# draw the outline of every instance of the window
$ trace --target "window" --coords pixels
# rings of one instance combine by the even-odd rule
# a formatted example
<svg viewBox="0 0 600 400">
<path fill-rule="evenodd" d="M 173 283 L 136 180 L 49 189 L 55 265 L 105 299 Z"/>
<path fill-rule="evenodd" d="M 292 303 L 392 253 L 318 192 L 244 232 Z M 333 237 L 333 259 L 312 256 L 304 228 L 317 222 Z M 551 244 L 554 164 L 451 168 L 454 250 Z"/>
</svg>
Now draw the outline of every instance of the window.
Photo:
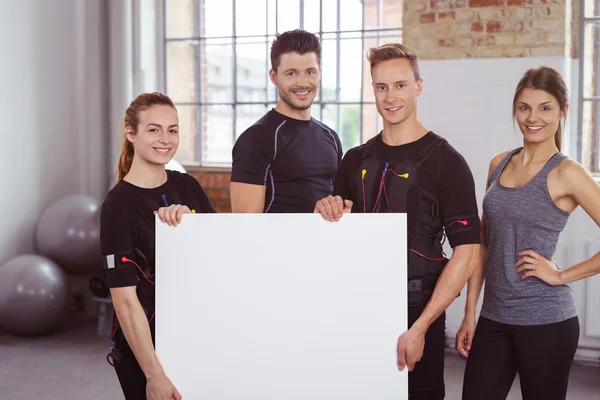
<svg viewBox="0 0 600 400">
<path fill-rule="evenodd" d="M 580 83 L 579 126 L 580 137 L 578 139 L 577 147 L 578 157 L 584 166 L 593 173 L 600 174 L 600 82 L 598 75 L 598 68 L 600 68 L 600 0 L 582 0 L 580 14 Z"/>
<path fill-rule="evenodd" d="M 176 157 L 184 165 L 230 165 L 232 147 L 238 136 L 278 102 L 277 91 L 268 76 L 270 65 L 269 52 L 271 43 L 277 33 L 298 28 L 313 32 L 320 37 L 322 46 L 322 76 L 321 85 L 312 108 L 312 116 L 328 125 L 338 132 L 345 151 L 375 135 L 381 128 L 370 83 L 369 67 L 365 57 L 368 48 L 390 42 L 401 42 L 402 1 L 396 0 L 164 0 L 164 83 L 165 91 L 177 105 L 181 118 L 180 148 Z"/>
</svg>

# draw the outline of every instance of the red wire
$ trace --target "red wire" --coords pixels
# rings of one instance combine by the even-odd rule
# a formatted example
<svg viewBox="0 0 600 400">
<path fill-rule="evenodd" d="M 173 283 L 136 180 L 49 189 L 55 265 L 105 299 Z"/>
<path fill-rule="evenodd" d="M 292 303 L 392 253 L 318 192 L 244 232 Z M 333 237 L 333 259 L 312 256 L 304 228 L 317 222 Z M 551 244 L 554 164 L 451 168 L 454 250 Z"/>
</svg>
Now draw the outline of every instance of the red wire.
<svg viewBox="0 0 600 400">
<path fill-rule="evenodd" d="M 380 199 L 381 189 L 384 180 L 384 176 L 382 171 L 382 176 L 380 182 L 380 184 L 378 192 L 378 196 L 373 208 L 372 213 L 373 213 Z"/>
<path fill-rule="evenodd" d="M 366 213 L 366 209 L 365 194 L 364 177 L 364 175 L 362 179 L 361 178 L 362 187 L 363 205 L 363 213 Z"/>
<path fill-rule="evenodd" d="M 433 261 L 443 261 L 446 259 L 444 258 L 431 258 L 424 255 L 412 249 L 410 249 L 408 250 L 428 260 Z"/>
<path fill-rule="evenodd" d="M 389 211 L 391 212 L 391 207 L 390 207 L 387 195 L 387 192 L 385 182 L 383 184 L 384 193 L 388 210 Z"/>
</svg>

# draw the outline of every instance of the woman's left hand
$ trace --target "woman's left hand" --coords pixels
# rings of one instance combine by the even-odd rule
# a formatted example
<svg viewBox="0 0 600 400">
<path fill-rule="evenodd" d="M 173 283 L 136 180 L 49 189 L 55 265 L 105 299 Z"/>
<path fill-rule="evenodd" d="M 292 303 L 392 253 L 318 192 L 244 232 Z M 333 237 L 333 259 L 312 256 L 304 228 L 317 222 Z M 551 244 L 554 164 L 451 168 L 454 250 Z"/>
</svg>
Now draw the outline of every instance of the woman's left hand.
<svg viewBox="0 0 600 400">
<path fill-rule="evenodd" d="M 162 207 L 155 211 L 155 215 L 158 215 L 160 219 L 163 223 L 166 223 L 170 226 L 175 226 L 181 222 L 182 215 L 188 213 L 192 213 L 188 206 L 175 204 L 167 207 Z"/>
<path fill-rule="evenodd" d="M 520 258 L 515 265 L 517 268 L 516 272 L 520 273 L 524 272 L 521 277 L 522 281 L 528 277 L 534 276 L 550 285 L 554 286 L 563 284 L 561 277 L 561 271 L 557 269 L 554 257 L 549 260 L 543 257 L 534 251 L 532 250 L 524 250 L 519 253 Z"/>
</svg>

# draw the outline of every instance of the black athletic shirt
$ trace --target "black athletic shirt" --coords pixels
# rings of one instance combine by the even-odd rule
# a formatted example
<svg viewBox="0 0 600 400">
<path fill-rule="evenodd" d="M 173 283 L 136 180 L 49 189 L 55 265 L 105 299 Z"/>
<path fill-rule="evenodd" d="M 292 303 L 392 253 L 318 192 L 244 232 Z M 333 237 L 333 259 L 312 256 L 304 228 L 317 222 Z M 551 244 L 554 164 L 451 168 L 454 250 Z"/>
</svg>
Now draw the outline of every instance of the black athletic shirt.
<svg viewBox="0 0 600 400">
<path fill-rule="evenodd" d="M 153 212 L 166 205 L 183 204 L 182 196 L 174 180 L 179 174 L 179 182 L 184 182 L 188 184 L 195 204 L 185 204 L 197 213 L 212 213 L 216 212 L 203 189 L 197 180 L 190 175 L 174 171 L 167 170 L 168 179 L 164 184 L 156 188 L 147 189 L 138 187 L 123 180 L 116 184 L 108 193 L 102 205 L 100 236 L 101 250 L 106 262 L 106 278 L 109 288 L 136 286 L 139 277 L 143 278 L 136 266 L 131 263 L 120 261 L 123 256 L 135 261 L 142 269 L 150 269 L 152 277 L 155 269 L 155 217 Z"/>
<path fill-rule="evenodd" d="M 471 229 L 447 232 L 450 245 L 454 247 L 459 245 L 480 243 L 480 222 L 475 192 L 474 180 L 470 169 L 466 161 L 458 151 L 448 144 L 434 151 L 420 168 L 417 177 L 419 185 L 432 193 L 437 194 L 442 218 L 444 220 L 461 219 L 468 215 Z M 410 160 L 415 162 L 419 162 L 419 153 L 436 139 L 432 131 L 416 141 L 401 146 L 389 146 L 382 141 L 380 133 L 377 138 L 375 145 L 375 155 L 381 163 L 389 162 L 389 167 L 394 169 L 394 165 L 404 159 Z M 356 171 L 360 162 L 360 157 L 365 145 L 350 149 L 344 157 L 335 180 L 335 194 L 355 202 L 359 199 L 353 198 L 357 195 L 349 191 L 349 181 L 356 178 L 349 175 L 349 171 Z M 415 222 L 415 211 L 417 207 L 417 193 L 411 192 L 416 195 L 407 199 L 407 225 L 412 226 Z M 438 162 L 441 163 L 438 188 Z"/>
<path fill-rule="evenodd" d="M 316 202 L 332 193 L 336 171 L 343 154 L 340 139 L 335 131 L 315 119 L 299 120 L 287 117 L 273 109 L 242 133 L 235 143 L 232 153 L 232 170 L 231 181 L 249 184 L 266 185 L 265 205 L 263 211 L 267 213 L 313 213 Z"/>
</svg>

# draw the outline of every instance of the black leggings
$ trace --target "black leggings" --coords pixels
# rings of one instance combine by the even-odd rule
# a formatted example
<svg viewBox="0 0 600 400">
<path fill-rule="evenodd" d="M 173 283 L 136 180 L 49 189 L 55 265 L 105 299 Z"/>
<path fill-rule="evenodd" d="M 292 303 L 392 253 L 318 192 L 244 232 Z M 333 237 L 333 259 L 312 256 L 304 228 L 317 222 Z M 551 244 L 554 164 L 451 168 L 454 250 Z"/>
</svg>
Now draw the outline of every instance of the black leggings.
<svg viewBox="0 0 600 400">
<path fill-rule="evenodd" d="M 463 385 L 463 400 L 505 400 L 518 371 L 523 400 L 562 400 L 566 399 L 570 370 L 578 344 L 580 331 L 578 317 L 574 317 L 558 323 L 532 326 L 519 326 L 503 324 L 480 316 L 467 362 Z"/>
<path fill-rule="evenodd" d="M 408 377 L 409 382 L 409 398 L 412 400 L 443 400 L 445 396 L 444 367 L 445 349 L 445 312 L 430 326 L 425 336 L 425 343 L 423 355 L 420 361 L 416 363 L 415 367 Z M 421 307 L 414 308 L 409 306 L 408 313 L 408 326 L 411 327 L 418 318 L 423 310 Z"/>
<path fill-rule="evenodd" d="M 146 378 L 134 355 L 129 346 L 125 346 L 122 352 L 122 357 L 119 363 L 115 366 L 115 370 L 124 394 L 125 400 L 146 400 Z"/>
</svg>

